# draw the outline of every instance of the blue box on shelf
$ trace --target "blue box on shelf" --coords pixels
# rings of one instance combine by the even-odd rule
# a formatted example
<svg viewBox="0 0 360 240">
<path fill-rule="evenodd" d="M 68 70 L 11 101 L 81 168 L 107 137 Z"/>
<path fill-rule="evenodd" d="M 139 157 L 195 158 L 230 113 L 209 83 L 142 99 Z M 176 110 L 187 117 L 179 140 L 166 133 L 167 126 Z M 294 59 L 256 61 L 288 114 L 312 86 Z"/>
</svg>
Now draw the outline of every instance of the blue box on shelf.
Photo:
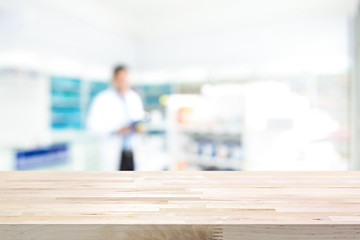
<svg viewBox="0 0 360 240">
<path fill-rule="evenodd" d="M 67 144 L 61 144 L 57 145 L 53 145 L 48 147 L 40 148 L 32 150 L 20 150 L 16 152 L 16 167 L 15 165 L 16 170 L 28 170 L 58 165 L 68 162 L 69 158 L 69 153 Z"/>
</svg>

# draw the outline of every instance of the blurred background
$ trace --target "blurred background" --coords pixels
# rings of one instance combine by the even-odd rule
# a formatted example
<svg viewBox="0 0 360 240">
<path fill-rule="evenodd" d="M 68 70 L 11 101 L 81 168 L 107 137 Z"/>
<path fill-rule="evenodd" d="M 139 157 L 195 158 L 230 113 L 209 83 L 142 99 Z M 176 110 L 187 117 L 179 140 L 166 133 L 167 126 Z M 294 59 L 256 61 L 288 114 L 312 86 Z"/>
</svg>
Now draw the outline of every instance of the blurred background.
<svg viewBox="0 0 360 240">
<path fill-rule="evenodd" d="M 110 85 L 113 66 L 120 63 L 128 65 L 133 89 L 142 97 L 145 110 L 149 113 L 150 120 L 143 124 L 134 149 L 137 170 L 360 170 L 360 124 L 359 100 L 360 86 L 360 19 L 359 2 L 355 0 L 131 0 L 0 0 L 0 170 L 100 170 L 102 159 L 100 152 L 101 138 L 88 131 L 86 124 L 89 108 L 94 98 Z"/>
</svg>

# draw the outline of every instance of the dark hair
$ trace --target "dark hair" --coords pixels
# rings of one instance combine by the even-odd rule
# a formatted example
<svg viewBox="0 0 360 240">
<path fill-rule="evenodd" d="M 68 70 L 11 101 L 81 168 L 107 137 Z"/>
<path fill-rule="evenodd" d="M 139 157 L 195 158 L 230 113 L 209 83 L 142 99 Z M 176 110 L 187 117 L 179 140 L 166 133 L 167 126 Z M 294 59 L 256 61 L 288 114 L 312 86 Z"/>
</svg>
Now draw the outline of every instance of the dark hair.
<svg viewBox="0 0 360 240">
<path fill-rule="evenodd" d="M 125 65 L 117 65 L 116 67 L 115 65 L 113 72 L 113 76 L 114 76 L 120 71 L 126 70 L 125 71 L 128 69 Z"/>
</svg>

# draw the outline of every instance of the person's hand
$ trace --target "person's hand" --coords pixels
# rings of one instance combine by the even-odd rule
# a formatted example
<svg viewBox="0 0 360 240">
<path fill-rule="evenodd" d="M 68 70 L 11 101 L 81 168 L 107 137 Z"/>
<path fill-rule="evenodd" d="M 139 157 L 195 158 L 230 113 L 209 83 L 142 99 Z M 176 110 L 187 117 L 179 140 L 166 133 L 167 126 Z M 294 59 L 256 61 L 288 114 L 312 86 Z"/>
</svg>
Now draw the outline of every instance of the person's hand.
<svg viewBox="0 0 360 240">
<path fill-rule="evenodd" d="M 121 128 L 115 132 L 117 133 L 115 134 L 123 135 L 129 133 L 131 130 L 131 126 L 126 126 L 122 128 Z"/>
</svg>

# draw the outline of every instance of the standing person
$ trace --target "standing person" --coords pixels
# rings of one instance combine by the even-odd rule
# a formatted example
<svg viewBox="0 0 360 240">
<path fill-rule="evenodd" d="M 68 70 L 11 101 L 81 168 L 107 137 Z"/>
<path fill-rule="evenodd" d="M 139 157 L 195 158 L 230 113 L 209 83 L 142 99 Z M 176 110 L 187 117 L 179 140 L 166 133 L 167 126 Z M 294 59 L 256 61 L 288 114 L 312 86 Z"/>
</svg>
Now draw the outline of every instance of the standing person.
<svg viewBox="0 0 360 240">
<path fill-rule="evenodd" d="M 113 72 L 112 86 L 95 97 L 90 109 L 87 121 L 87 125 L 89 129 L 101 136 L 101 146 L 100 153 L 102 170 L 126 170 L 131 171 L 135 170 L 134 156 L 133 151 L 133 133 L 135 132 L 134 125 L 135 122 L 143 119 L 144 115 L 143 105 L 140 97 L 136 92 L 132 90 L 128 77 L 128 69 L 124 66 L 116 66 Z"/>
</svg>

